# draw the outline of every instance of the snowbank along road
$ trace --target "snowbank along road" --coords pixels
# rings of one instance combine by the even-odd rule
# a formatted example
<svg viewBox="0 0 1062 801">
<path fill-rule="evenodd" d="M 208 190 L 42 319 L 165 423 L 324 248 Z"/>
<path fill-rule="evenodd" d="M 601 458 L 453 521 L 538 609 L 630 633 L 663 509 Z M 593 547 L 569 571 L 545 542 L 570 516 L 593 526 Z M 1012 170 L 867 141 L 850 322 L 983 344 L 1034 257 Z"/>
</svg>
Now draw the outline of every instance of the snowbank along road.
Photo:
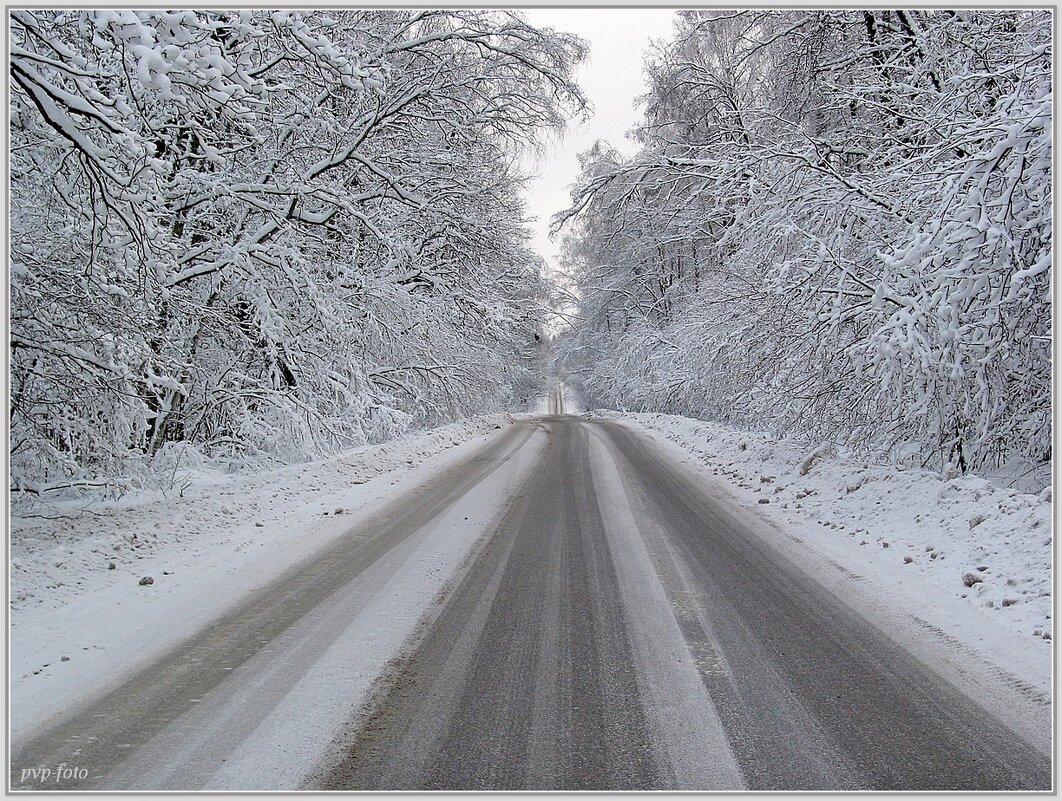
<svg viewBox="0 0 1062 801">
<path fill-rule="evenodd" d="M 747 517 L 708 496 L 687 471 L 646 439 L 622 425 L 555 414 L 512 424 L 473 454 L 354 525 L 345 537 L 241 601 L 189 641 L 13 746 L 11 786 L 44 789 L 31 770 L 65 763 L 82 771 L 50 782 L 47 789 L 163 789 L 300 787 L 322 789 L 1049 789 L 1052 781 L 1047 711 L 1030 719 L 1019 702 L 1008 721 L 986 711 L 983 686 L 971 687 L 858 612 Z M 385 629 L 409 627 L 398 656 L 378 665 L 373 644 Z M 446 573 L 430 603 L 411 604 L 418 576 Z M 327 719 L 328 743 L 316 751 L 299 745 Z M 423 554 L 446 552 L 451 559 L 433 562 Z"/>
</svg>

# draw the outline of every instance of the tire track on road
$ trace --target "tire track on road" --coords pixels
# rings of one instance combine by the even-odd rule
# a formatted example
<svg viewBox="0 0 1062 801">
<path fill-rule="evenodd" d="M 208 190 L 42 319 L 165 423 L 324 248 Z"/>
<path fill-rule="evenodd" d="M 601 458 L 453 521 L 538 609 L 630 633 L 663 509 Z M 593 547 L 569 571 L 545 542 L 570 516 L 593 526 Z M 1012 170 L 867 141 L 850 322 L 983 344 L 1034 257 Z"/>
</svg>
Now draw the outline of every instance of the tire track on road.
<svg viewBox="0 0 1062 801">
<path fill-rule="evenodd" d="M 741 523 L 649 445 L 618 424 L 599 423 L 620 456 L 633 507 L 639 510 L 650 544 L 685 635 L 695 651 L 700 643 L 719 654 L 727 669 L 701 673 L 751 789 L 827 789 L 838 785 L 878 790 L 897 789 L 944 790 L 1049 789 L 1052 781 L 1051 762 L 1000 721 L 824 588 L 757 533 Z"/>
<path fill-rule="evenodd" d="M 200 701 L 223 682 L 234 678 L 233 672 L 342 589 L 385 554 L 401 544 L 506 463 L 531 437 L 537 426 L 517 423 L 477 450 L 471 457 L 430 479 L 411 498 L 401 497 L 352 527 L 349 533 L 233 606 L 191 638 L 148 665 L 135 671 L 119 686 L 84 703 L 31 740 L 15 746 L 9 776 L 12 789 L 20 786 L 22 768 L 74 763 L 89 770 L 86 778 L 49 783 L 49 790 L 90 789 L 107 785 L 107 774 L 128 760 L 138 747 L 150 741 L 181 715 L 194 709 Z M 290 675 L 285 680 L 291 684 L 299 677 Z"/>
<path fill-rule="evenodd" d="M 668 781 L 657 765 L 636 678 L 625 612 L 591 481 L 586 432 L 575 423 L 549 419 L 550 442 L 524 493 L 503 521 L 414 654 L 380 700 L 369 721 L 344 748 L 341 761 L 320 778 L 318 789 L 653 789 Z"/>
</svg>

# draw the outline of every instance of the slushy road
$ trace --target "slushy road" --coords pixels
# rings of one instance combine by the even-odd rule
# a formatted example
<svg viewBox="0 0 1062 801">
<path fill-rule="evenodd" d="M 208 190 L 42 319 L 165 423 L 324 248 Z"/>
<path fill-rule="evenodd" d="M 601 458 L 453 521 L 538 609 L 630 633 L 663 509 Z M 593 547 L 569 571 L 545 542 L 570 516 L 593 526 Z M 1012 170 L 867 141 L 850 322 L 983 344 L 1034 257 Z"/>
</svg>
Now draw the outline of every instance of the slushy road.
<svg viewBox="0 0 1062 801">
<path fill-rule="evenodd" d="M 862 617 L 780 550 L 767 532 L 737 517 L 645 438 L 616 423 L 555 414 L 517 422 L 414 497 L 400 498 L 319 557 L 241 602 L 202 634 L 29 743 L 15 743 L 11 780 L 17 788 L 21 766 L 75 763 L 88 768 L 88 778 L 61 786 L 86 789 L 146 787 L 143 774 L 130 768 L 140 752 L 161 738 L 213 736 L 211 752 L 171 763 L 149 786 L 185 790 L 201 786 L 239 741 L 241 715 L 262 718 L 260 707 L 278 703 L 287 674 L 307 669 L 315 646 L 306 624 L 355 599 L 363 573 L 439 516 L 460 506 L 465 495 L 535 441 L 539 452 L 516 491 L 497 497 L 497 523 L 441 599 L 430 608 L 404 656 L 381 673 L 369 703 L 355 711 L 338 703 L 335 714 L 351 719 L 326 762 L 306 769 L 305 788 L 338 789 L 1050 789 L 1051 760 L 870 620 Z M 232 669 L 263 662 L 277 666 L 275 692 L 246 701 L 251 711 L 196 709 L 199 700 L 239 679 Z M 563 410 L 563 399 L 550 397 L 550 410 Z"/>
</svg>

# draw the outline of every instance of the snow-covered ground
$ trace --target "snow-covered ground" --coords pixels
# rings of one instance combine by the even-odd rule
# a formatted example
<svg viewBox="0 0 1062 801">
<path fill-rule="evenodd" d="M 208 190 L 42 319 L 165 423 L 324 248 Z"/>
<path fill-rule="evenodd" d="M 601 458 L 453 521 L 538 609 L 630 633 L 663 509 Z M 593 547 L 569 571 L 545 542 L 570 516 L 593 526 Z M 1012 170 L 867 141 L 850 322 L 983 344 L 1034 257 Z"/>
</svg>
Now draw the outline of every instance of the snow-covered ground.
<svg viewBox="0 0 1062 801">
<path fill-rule="evenodd" d="M 202 472 L 182 493 L 145 492 L 109 502 L 68 501 L 37 510 L 35 516 L 13 515 L 10 535 L 11 721 L 13 733 L 36 724 L 73 701 L 114 683 L 120 675 L 143 665 L 224 611 L 236 600 L 329 544 L 355 524 L 359 516 L 392 497 L 412 490 L 425 477 L 462 459 L 513 419 L 507 415 L 478 417 L 320 461 L 242 475 Z M 152 577 L 152 585 L 140 585 L 142 577 Z"/>
<path fill-rule="evenodd" d="M 838 457 L 831 449 L 808 449 L 758 433 L 745 432 L 717 424 L 673 415 L 597 412 L 591 415 L 624 420 L 670 441 L 692 454 L 722 490 L 789 530 L 808 532 L 842 556 L 846 568 L 859 575 L 874 572 L 886 586 L 914 573 L 930 593 L 918 603 L 932 606 L 936 597 L 956 598 L 977 609 L 976 613 L 1028 637 L 1031 646 L 1047 647 L 1053 631 L 1051 489 L 1033 495 L 995 485 L 972 474 L 945 479 L 937 473 L 919 469 L 901 470 Z"/>
<path fill-rule="evenodd" d="M 116 586 L 149 574 L 159 583 L 176 567 L 194 568 L 209 561 L 206 555 L 225 545 L 237 551 L 256 545 L 272 535 L 286 536 L 293 523 L 313 518 L 323 522 L 345 503 L 347 512 L 363 493 L 352 488 L 389 471 L 408 468 L 472 438 L 489 433 L 508 420 L 509 416 L 481 416 L 379 445 L 360 448 L 329 459 L 251 473 L 227 472 L 200 467 L 171 490 L 134 493 L 116 501 L 74 499 L 51 503 L 28 512 L 13 511 L 11 525 L 10 599 L 16 618 L 26 609 L 56 607 L 94 590 Z"/>
</svg>

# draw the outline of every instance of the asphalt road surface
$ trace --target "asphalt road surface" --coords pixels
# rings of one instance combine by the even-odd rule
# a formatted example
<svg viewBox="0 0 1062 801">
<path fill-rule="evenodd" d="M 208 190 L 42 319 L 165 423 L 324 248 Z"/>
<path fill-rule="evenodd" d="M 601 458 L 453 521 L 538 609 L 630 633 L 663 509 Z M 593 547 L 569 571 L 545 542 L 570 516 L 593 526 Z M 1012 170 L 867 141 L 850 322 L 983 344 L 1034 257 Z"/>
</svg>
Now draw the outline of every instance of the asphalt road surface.
<svg viewBox="0 0 1062 801">
<path fill-rule="evenodd" d="M 379 683 L 370 706 L 359 711 L 331 759 L 306 781 L 314 789 L 949 789 L 953 790 L 1050 789 L 1051 760 L 875 626 L 850 609 L 773 546 L 770 536 L 744 525 L 645 440 L 617 424 L 553 415 L 513 425 L 474 456 L 433 480 L 430 488 L 393 504 L 320 556 L 247 599 L 215 625 L 31 743 L 15 744 L 12 785 L 21 766 L 77 762 L 90 768 L 88 779 L 63 783 L 65 789 L 137 787 L 126 765 L 140 745 L 157 738 L 238 667 L 270 648 L 283 652 L 286 634 L 337 602 L 368 567 L 455 503 L 537 434 L 546 444 L 520 491 L 507 498 L 497 526 L 397 665 Z M 194 789 L 196 772 L 177 765 L 169 789 Z M 550 409 L 563 410 L 563 398 L 550 396 Z"/>
</svg>

